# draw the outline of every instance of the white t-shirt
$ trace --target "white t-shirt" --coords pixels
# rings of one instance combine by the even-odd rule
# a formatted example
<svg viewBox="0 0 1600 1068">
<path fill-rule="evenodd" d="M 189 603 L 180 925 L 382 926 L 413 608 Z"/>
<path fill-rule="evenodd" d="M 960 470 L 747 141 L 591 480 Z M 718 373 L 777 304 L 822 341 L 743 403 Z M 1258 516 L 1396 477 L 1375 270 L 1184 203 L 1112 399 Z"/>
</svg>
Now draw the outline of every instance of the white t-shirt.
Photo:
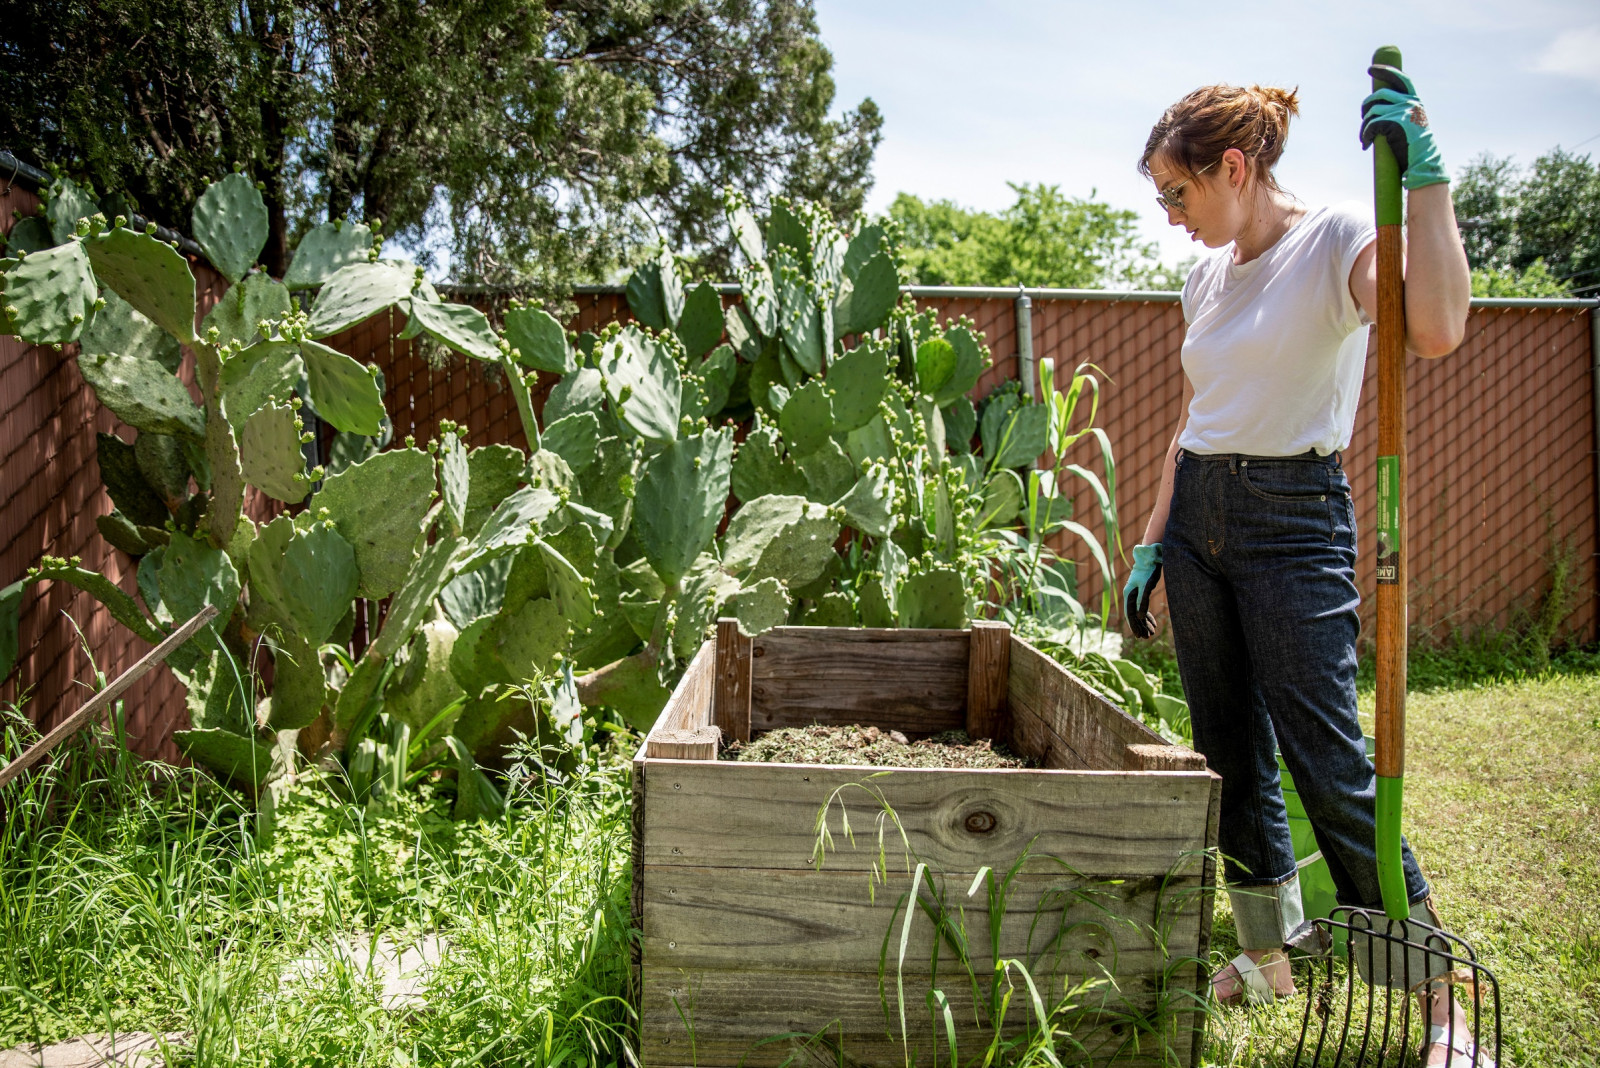
<svg viewBox="0 0 1600 1068">
<path fill-rule="evenodd" d="M 1181 363 L 1195 390 L 1179 446 L 1199 454 L 1235 453 L 1262 456 L 1291 456 L 1314 450 L 1323 456 L 1349 447 L 1367 351 L 1368 320 L 1350 293 L 1349 278 L 1358 255 L 1377 237 L 1371 215 L 1354 204 L 1308 210 L 1274 245 L 1248 264 L 1234 264 L 1232 244 L 1199 261 L 1189 275 L 1181 299 L 1187 327 Z"/>
</svg>

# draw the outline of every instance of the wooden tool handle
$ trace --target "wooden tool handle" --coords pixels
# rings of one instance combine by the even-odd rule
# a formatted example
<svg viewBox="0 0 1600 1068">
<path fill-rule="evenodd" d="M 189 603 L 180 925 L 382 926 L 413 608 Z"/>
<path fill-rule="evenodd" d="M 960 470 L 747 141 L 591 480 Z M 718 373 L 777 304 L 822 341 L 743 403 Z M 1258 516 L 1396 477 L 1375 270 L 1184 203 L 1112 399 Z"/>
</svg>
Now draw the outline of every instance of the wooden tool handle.
<svg viewBox="0 0 1600 1068">
<path fill-rule="evenodd" d="M 1403 204 L 1398 164 L 1385 137 L 1373 140 L 1375 220 L 1377 233 L 1377 365 L 1378 441 L 1377 680 L 1375 721 L 1377 786 L 1376 841 L 1379 879 L 1385 911 L 1392 917 L 1403 918 L 1409 913 L 1401 852 L 1401 818 L 1404 765 L 1404 727 L 1407 666 L 1407 544 L 1405 427 L 1406 411 L 1405 364 L 1406 331 L 1403 271 Z M 1375 51 L 1372 64 L 1401 68 L 1399 48 L 1386 46 Z M 1382 87 L 1374 77 L 1373 89 Z"/>
</svg>

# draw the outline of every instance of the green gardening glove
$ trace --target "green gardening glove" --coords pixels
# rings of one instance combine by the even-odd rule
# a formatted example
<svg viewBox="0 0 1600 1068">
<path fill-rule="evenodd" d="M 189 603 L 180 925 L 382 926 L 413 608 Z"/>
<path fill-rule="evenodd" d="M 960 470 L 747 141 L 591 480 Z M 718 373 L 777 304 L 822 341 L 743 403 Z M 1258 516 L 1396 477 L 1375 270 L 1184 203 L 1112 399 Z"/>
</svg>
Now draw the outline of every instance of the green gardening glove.
<svg viewBox="0 0 1600 1068">
<path fill-rule="evenodd" d="M 1149 603 L 1162 571 L 1162 545 L 1158 543 L 1136 545 L 1134 549 L 1134 564 L 1123 592 L 1125 620 L 1136 637 L 1149 638 L 1154 636 L 1156 628 L 1154 617 L 1149 613 Z"/>
<path fill-rule="evenodd" d="M 1368 73 L 1384 86 L 1370 94 L 1362 103 L 1361 145 L 1368 149 L 1380 135 L 1388 142 L 1401 172 L 1403 185 L 1409 190 L 1448 181 L 1425 111 L 1408 76 L 1397 68 L 1385 65 L 1372 65 Z"/>
</svg>

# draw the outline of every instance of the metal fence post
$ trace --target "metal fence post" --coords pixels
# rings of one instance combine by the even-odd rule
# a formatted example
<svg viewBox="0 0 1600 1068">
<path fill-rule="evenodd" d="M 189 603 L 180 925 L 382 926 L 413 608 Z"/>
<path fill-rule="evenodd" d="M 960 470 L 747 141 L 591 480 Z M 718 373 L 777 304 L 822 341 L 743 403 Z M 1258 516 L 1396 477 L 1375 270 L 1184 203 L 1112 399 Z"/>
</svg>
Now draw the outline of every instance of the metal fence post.
<svg viewBox="0 0 1600 1068">
<path fill-rule="evenodd" d="M 1591 331 L 1591 389 L 1594 414 L 1596 496 L 1595 500 L 1597 552 L 1594 556 L 1596 571 L 1596 639 L 1600 639 L 1600 300 L 1589 308 Z"/>
<path fill-rule="evenodd" d="M 1015 302 L 1015 315 L 1018 350 L 1018 375 L 1023 387 L 1024 395 L 1031 400 L 1036 399 L 1036 376 L 1035 371 L 1032 328 L 1031 299 L 1020 286 Z"/>
</svg>

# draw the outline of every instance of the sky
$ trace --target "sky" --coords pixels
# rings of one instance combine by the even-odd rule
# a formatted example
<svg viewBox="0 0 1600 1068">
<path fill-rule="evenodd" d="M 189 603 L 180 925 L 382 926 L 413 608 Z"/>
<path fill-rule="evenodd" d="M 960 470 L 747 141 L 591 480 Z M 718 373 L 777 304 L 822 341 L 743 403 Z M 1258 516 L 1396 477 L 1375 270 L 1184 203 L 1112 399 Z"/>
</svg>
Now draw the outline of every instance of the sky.
<svg viewBox="0 0 1600 1068">
<path fill-rule="evenodd" d="M 900 191 L 993 212 L 1013 201 L 1007 181 L 1054 183 L 1070 196 L 1090 196 L 1139 213 L 1143 232 L 1169 264 L 1201 250 L 1167 222 L 1135 165 L 1150 129 L 1165 107 L 1200 85 L 1218 82 L 1299 86 L 1301 106 L 1277 172 L 1280 184 L 1310 205 L 1371 198 L 1371 163 L 1358 143 L 1360 103 L 1371 85 L 1365 68 L 1378 45 L 1399 45 L 1451 174 L 1486 151 L 1525 164 L 1558 145 L 1600 158 L 1600 3 L 1559 0 L 1403 0 L 1314 3 L 1209 0 L 1205 3 L 1003 1 L 959 4 L 936 0 L 816 0 L 821 37 L 834 54 L 839 110 L 871 96 L 885 116 L 867 210 L 881 213 Z"/>
</svg>

